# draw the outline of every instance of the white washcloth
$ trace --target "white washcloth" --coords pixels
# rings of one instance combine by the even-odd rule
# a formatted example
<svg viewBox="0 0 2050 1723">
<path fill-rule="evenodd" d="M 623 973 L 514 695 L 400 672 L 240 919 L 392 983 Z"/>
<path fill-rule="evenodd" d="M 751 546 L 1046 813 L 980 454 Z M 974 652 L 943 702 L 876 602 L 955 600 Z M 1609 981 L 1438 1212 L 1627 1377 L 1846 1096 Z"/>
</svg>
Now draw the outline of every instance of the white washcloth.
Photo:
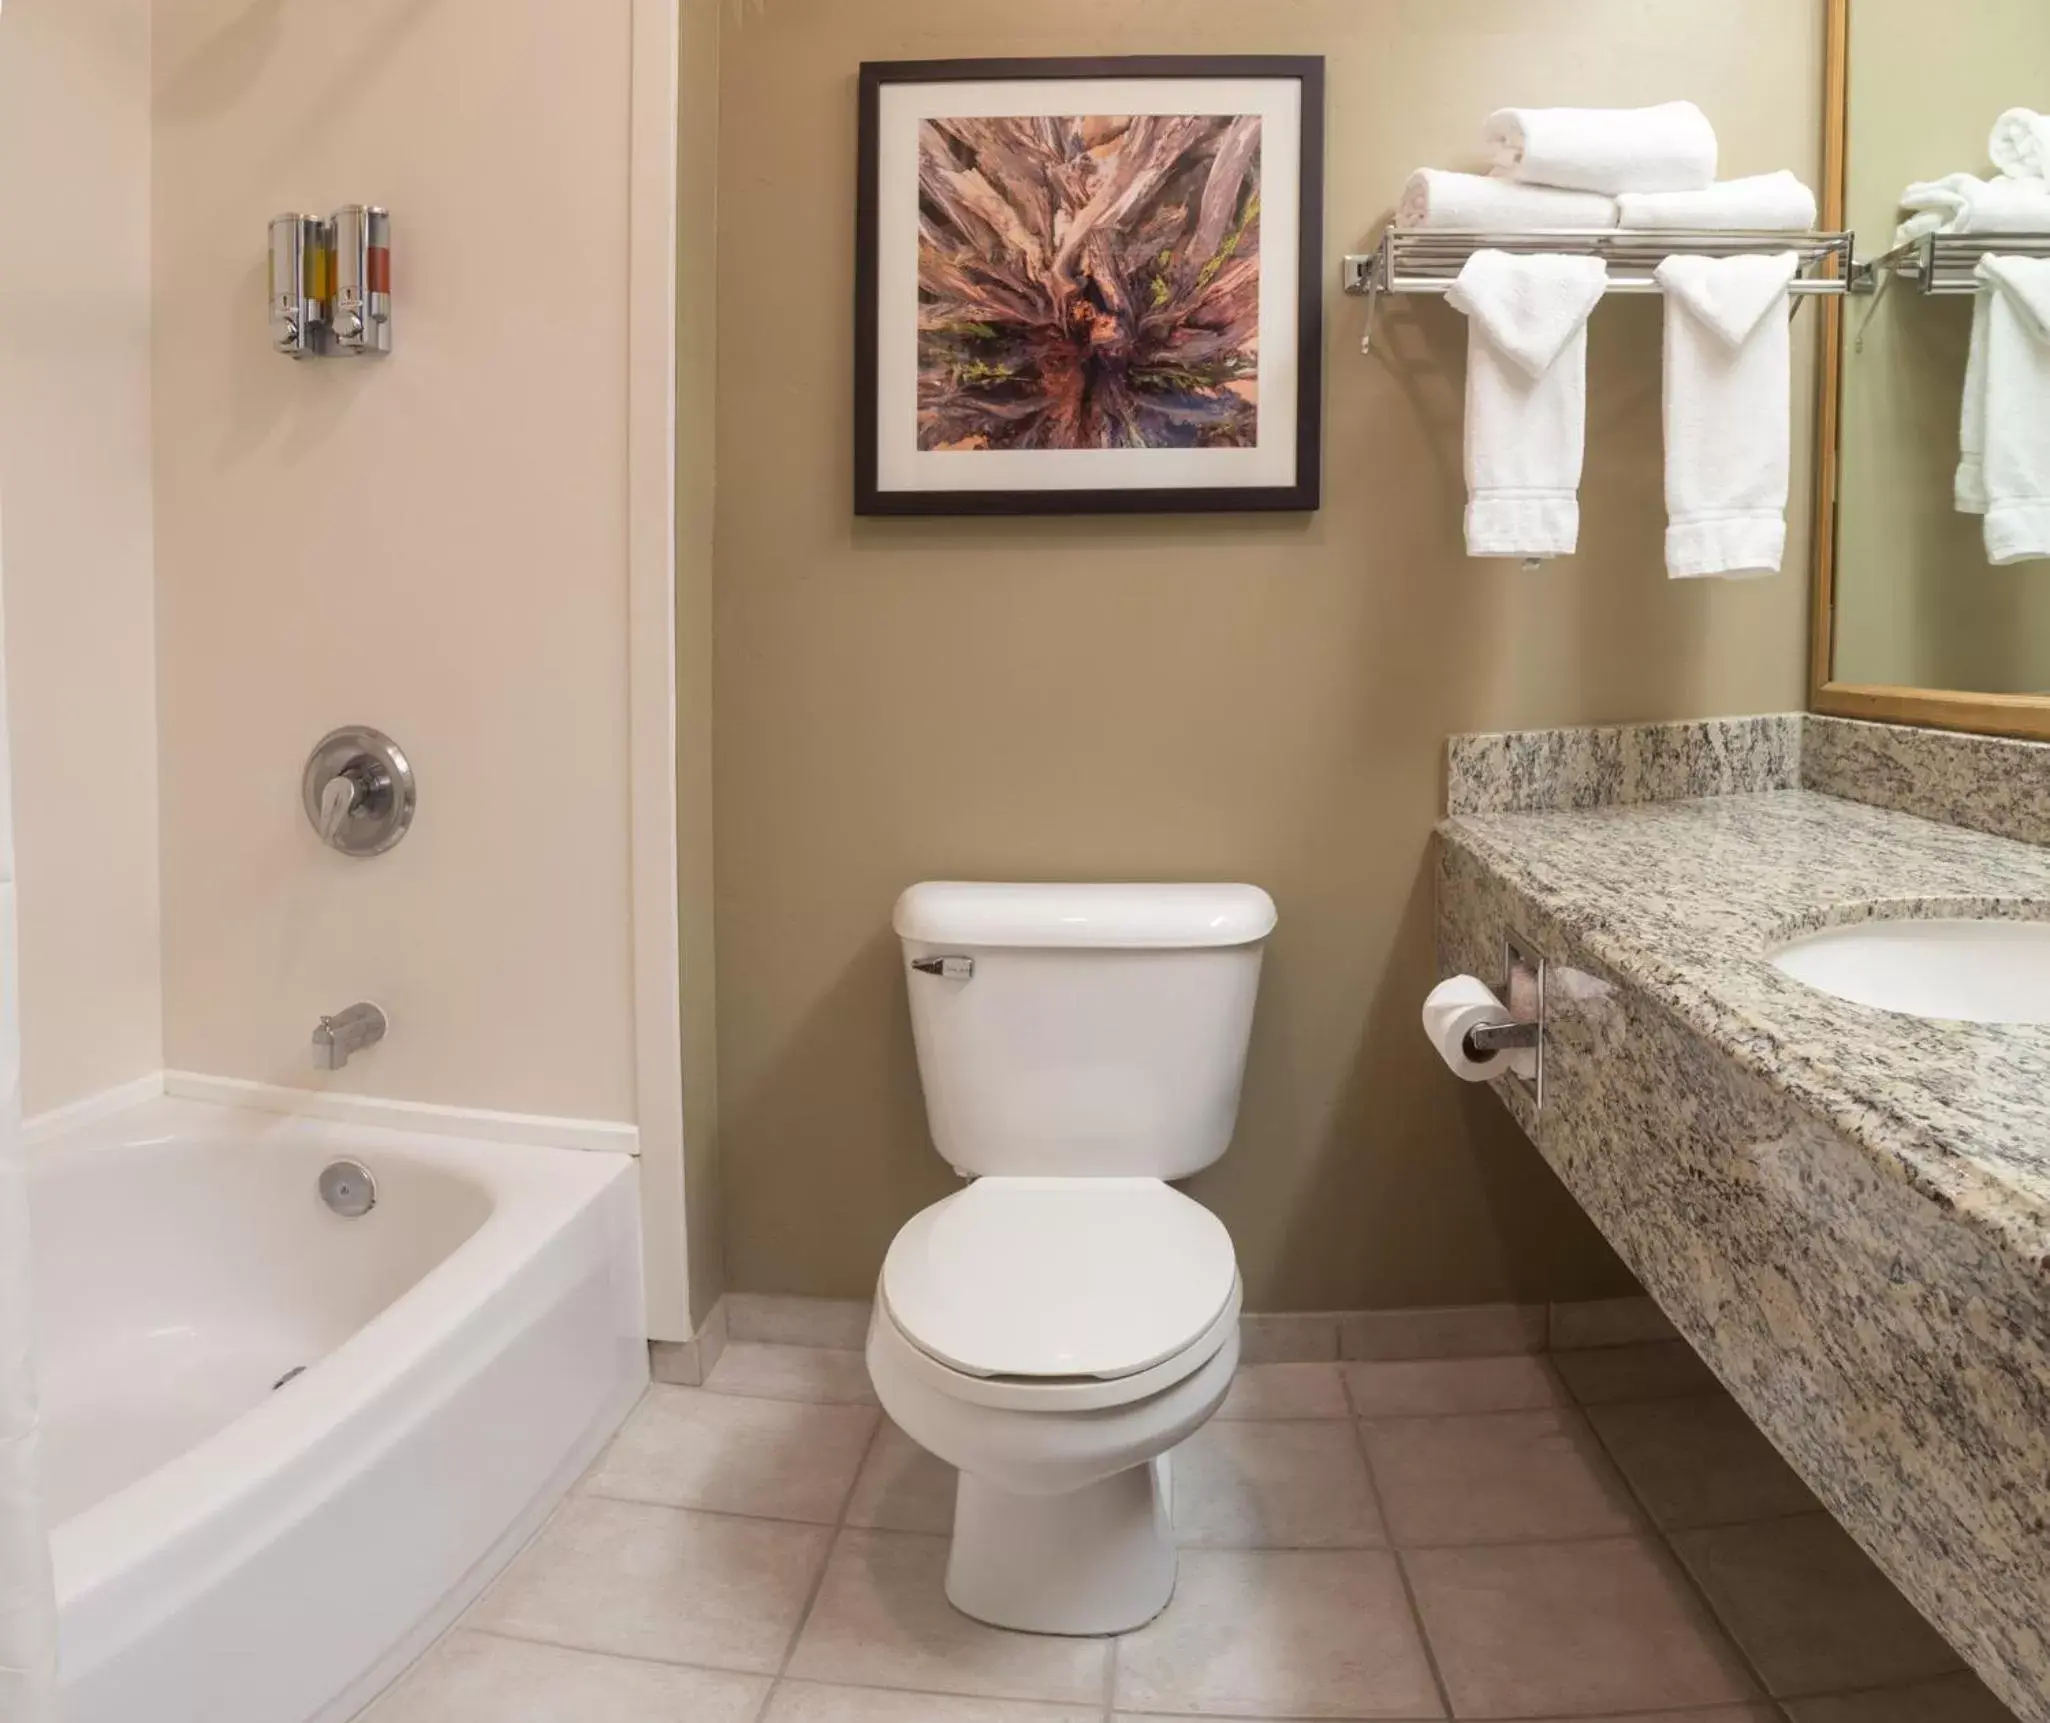
<svg viewBox="0 0 2050 1723">
<path fill-rule="evenodd" d="M 1694 103 L 1684 101 L 1637 109 L 1505 108 L 1490 116 L 1485 128 L 1486 141 L 1494 152 L 1494 174 L 1521 181 L 1601 193 L 1690 191 L 1707 188 L 1715 181 L 1718 151 L 1717 139 L 1709 120 Z"/>
<path fill-rule="evenodd" d="M 2002 114 L 1995 122 L 1989 142 L 1989 158 L 2002 175 L 2018 179 L 2050 179 L 2050 119 L 2031 109 L 2017 107 Z"/>
<path fill-rule="evenodd" d="M 1987 422 L 1987 395 L 1986 391 L 1990 301 L 1993 290 L 1983 281 L 1974 301 L 1961 413 L 1959 462 L 1954 482 L 1955 507 L 1959 513 L 1984 516 L 1988 507 L 1984 468 Z"/>
<path fill-rule="evenodd" d="M 1470 319 L 1464 450 L 1469 497 L 1465 526 L 1469 556 L 1543 558 L 1572 554 L 1577 547 L 1579 516 L 1577 494 L 1584 458 L 1586 403 L 1586 321 L 1606 288 L 1607 266 L 1602 259 L 1480 250 L 1468 259 L 1446 297 Z"/>
<path fill-rule="evenodd" d="M 1981 259 L 1977 276 L 1987 291 L 1984 367 L 1985 430 L 1984 471 L 1986 500 L 1985 537 L 1989 559 L 1997 565 L 2050 557 L 2050 259 L 1992 255 Z"/>
<path fill-rule="evenodd" d="M 1791 459 L 1791 348 L 1787 292 L 1800 267 L 1795 253 L 1717 258 L 1698 256 L 1668 257 L 1655 272 L 1665 297 L 1664 372 L 1668 572 L 1675 578 L 1777 572 L 1784 556 Z"/>
<path fill-rule="evenodd" d="M 1818 207 L 1814 193 L 1793 172 L 1783 171 L 1725 181 L 1699 191 L 1655 193 L 1625 193 L 1618 197 L 1620 224 L 1623 229 L 1679 229 L 1705 231 L 1809 231 L 1816 225 Z"/>
<path fill-rule="evenodd" d="M 1413 174 L 1405 186 L 1396 214 L 1396 225 L 1403 229 L 1432 228 L 1472 231 L 1575 229 L 1602 230 L 1617 227 L 1617 201 L 1604 195 L 1523 184 L 1514 180 L 1436 169 L 1422 169 Z"/>
<path fill-rule="evenodd" d="M 2050 181 L 1998 177 L 1987 181 L 1967 173 L 1956 173 L 1939 180 L 1912 184 L 1903 191 L 1900 204 L 1911 215 L 1897 230 L 1895 244 L 1906 244 L 1933 234 L 2029 233 L 2050 232 Z"/>
</svg>

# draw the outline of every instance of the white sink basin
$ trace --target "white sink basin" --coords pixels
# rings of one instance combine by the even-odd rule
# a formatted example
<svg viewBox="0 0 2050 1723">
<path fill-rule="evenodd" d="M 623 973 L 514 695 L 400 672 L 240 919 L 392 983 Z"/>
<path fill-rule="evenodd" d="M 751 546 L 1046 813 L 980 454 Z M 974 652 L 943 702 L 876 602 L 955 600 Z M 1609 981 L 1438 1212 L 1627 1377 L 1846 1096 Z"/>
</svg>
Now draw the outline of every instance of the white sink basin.
<svg viewBox="0 0 2050 1723">
<path fill-rule="evenodd" d="M 1784 973 L 1816 989 L 1854 1003 L 1931 1019 L 2012 1024 L 2050 1024 L 2050 922 L 1949 919 L 1945 920 L 1878 920 L 1828 930 L 1799 938 L 1773 952 L 1770 960 Z"/>
</svg>

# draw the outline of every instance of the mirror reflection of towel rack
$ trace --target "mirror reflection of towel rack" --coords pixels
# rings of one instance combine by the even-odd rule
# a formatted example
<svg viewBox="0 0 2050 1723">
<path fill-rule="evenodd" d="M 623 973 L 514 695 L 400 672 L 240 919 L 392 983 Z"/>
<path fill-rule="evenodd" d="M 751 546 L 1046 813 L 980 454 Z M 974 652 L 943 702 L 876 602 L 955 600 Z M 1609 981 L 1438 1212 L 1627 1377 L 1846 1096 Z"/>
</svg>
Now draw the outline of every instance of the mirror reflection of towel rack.
<svg viewBox="0 0 2050 1723">
<path fill-rule="evenodd" d="M 1987 255 L 2050 257 L 2050 233 L 1935 234 L 1918 237 L 1869 260 L 1856 260 L 1851 267 L 1848 292 L 1871 301 L 1861 315 L 1853 344 L 1855 351 L 1864 352 L 1866 330 L 1888 291 L 1897 283 L 1910 283 L 1920 294 L 1932 297 L 1966 297 L 1978 292 L 1977 265 Z"/>
<path fill-rule="evenodd" d="M 1829 232 L 1700 231 L 1628 229 L 1479 232 L 1390 226 L 1382 231 L 1374 251 L 1344 258 L 1343 283 L 1346 293 L 1367 297 L 1367 322 L 1361 350 L 1371 353 L 1380 297 L 1390 293 L 1443 295 L 1473 252 L 1492 248 L 1521 254 L 1597 255 L 1610 263 L 1608 293 L 1647 294 L 1660 291 L 1654 272 L 1663 259 L 1676 255 L 1732 256 L 1796 252 L 1802 269 L 1789 291 L 1796 296 L 1844 293 L 1853 271 L 1854 234 Z"/>
</svg>

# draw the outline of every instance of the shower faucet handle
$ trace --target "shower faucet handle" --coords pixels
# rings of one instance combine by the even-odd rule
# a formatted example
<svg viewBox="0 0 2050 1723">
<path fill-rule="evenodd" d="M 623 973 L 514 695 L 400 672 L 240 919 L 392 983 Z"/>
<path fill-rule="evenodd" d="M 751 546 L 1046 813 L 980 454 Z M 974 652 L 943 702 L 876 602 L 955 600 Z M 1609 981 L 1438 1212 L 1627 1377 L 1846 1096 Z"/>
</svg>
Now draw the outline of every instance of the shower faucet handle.
<svg viewBox="0 0 2050 1723">
<path fill-rule="evenodd" d="M 387 736 L 366 726 L 349 726 L 331 732 L 316 745 L 302 773 L 302 806 L 310 824 L 326 845 L 346 855 L 365 858 L 393 847 L 407 832 L 415 811 L 416 789 L 412 768 L 404 752 Z"/>
</svg>

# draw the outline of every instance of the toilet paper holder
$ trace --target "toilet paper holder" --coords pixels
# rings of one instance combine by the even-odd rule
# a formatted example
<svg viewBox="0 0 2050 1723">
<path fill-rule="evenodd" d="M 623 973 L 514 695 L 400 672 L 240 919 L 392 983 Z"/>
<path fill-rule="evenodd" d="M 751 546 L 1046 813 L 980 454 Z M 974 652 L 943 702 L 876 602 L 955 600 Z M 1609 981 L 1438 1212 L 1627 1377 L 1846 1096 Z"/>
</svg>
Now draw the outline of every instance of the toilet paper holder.
<svg viewBox="0 0 2050 1723">
<path fill-rule="evenodd" d="M 1497 991 L 1513 1016 L 1510 1022 L 1480 1026 L 1465 1035 L 1467 1056 L 1477 1059 L 1504 1052 L 1527 1051 L 1533 1055 L 1530 1076 L 1513 1071 L 1504 1072 L 1539 1108 L 1543 1105 L 1546 962 L 1526 937 L 1513 931 L 1504 936 L 1503 984 Z"/>
</svg>

